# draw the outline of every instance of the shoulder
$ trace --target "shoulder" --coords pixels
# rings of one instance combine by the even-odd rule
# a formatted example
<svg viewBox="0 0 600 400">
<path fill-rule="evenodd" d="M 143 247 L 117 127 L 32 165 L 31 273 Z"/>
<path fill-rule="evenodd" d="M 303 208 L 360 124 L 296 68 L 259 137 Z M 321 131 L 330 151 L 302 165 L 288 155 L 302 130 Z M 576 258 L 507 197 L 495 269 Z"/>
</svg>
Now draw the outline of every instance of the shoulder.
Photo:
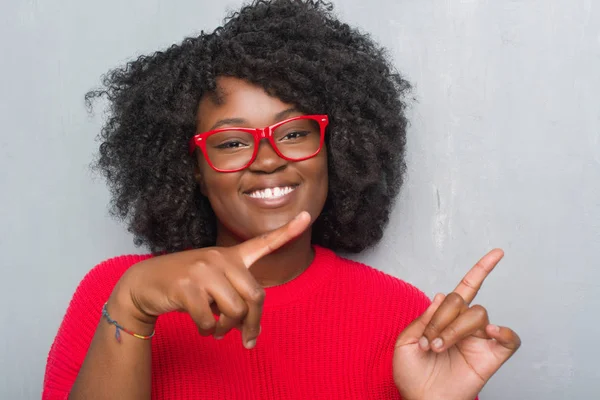
<svg viewBox="0 0 600 400">
<path fill-rule="evenodd" d="M 84 281 L 88 280 L 93 281 L 101 281 L 117 279 L 118 280 L 130 267 L 139 262 L 149 259 L 154 256 L 148 254 L 131 254 L 127 255 L 123 255 L 110 258 L 101 262 L 92 268 L 86 275 L 83 280 Z"/>
<path fill-rule="evenodd" d="M 366 290 L 380 292 L 385 292 L 386 296 L 397 294 L 398 295 L 416 299 L 427 298 L 424 293 L 413 285 L 399 278 L 386 273 L 363 263 L 349 259 L 339 255 L 334 255 L 336 267 L 336 272 L 347 284 L 360 287 Z"/>
<path fill-rule="evenodd" d="M 152 257 L 152 255 L 147 254 L 145 255 L 123 255 L 107 259 L 98 264 L 89 271 L 80 282 L 70 303 L 84 301 L 89 304 L 102 304 L 107 300 L 116 284 L 124 273 L 132 266 L 137 263 Z"/>
<path fill-rule="evenodd" d="M 84 315 L 93 315 L 95 319 L 94 311 L 99 311 L 110 296 L 116 284 L 124 273 L 133 265 L 148 258 L 153 257 L 150 255 L 124 255 L 108 259 L 98 264 L 87 273 L 80 282 L 75 291 L 69 303 L 64 321 L 69 321 L 74 318 L 76 320 Z"/>
</svg>

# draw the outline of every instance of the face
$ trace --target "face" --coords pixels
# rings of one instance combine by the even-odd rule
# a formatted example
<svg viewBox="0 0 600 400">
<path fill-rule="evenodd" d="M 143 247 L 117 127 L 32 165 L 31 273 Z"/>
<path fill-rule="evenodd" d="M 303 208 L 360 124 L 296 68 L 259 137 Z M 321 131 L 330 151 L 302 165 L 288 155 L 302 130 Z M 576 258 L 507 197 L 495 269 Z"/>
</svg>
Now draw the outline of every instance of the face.
<svg viewBox="0 0 600 400">
<path fill-rule="evenodd" d="M 320 213 L 324 205 L 328 189 L 327 154 L 325 147 L 314 157 L 303 161 L 288 161 L 279 157 L 267 139 L 263 139 L 260 144 L 256 158 L 248 168 L 237 172 L 217 172 L 208 165 L 201 151 L 196 151 L 198 162 L 197 178 L 203 194 L 207 196 L 217 217 L 217 243 L 221 245 L 231 244 L 249 239 L 280 227 L 292 219 L 302 211 L 308 211 L 314 221 Z M 217 80 L 220 101 L 216 102 L 214 96 L 206 95 L 200 101 L 197 117 L 197 132 L 205 132 L 216 128 L 237 127 L 262 128 L 292 117 L 302 115 L 295 107 L 267 94 L 261 87 L 233 77 L 222 77 Z"/>
</svg>

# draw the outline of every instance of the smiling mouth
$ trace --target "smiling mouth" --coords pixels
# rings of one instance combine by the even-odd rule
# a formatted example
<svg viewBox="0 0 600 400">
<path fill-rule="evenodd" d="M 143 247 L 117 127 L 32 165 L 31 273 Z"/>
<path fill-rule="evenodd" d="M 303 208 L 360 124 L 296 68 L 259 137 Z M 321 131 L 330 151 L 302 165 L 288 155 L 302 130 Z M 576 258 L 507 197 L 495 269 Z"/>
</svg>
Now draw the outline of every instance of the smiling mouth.
<svg viewBox="0 0 600 400">
<path fill-rule="evenodd" d="M 268 188 L 257 190 L 250 192 L 246 193 L 246 195 L 252 198 L 261 199 L 275 199 L 280 198 L 289 194 L 294 191 L 297 187 L 297 185 L 293 186 L 289 186 Z"/>
</svg>

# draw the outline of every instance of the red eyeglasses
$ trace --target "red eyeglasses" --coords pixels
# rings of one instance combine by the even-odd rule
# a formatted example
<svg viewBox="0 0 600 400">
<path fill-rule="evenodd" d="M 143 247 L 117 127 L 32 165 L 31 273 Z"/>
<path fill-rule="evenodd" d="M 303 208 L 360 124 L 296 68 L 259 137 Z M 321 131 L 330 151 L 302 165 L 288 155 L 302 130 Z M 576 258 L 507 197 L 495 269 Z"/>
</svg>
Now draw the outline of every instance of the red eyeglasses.
<svg viewBox="0 0 600 400">
<path fill-rule="evenodd" d="M 217 129 L 197 134 L 190 140 L 189 149 L 191 155 L 197 147 L 201 149 L 209 165 L 218 172 L 236 172 L 244 169 L 253 163 L 257 155 L 261 139 L 267 139 L 279 157 L 291 161 L 302 161 L 316 156 L 322 148 L 328 119 L 328 115 L 305 115 L 290 118 L 262 129 L 258 128 L 240 128 L 234 127 Z"/>
</svg>

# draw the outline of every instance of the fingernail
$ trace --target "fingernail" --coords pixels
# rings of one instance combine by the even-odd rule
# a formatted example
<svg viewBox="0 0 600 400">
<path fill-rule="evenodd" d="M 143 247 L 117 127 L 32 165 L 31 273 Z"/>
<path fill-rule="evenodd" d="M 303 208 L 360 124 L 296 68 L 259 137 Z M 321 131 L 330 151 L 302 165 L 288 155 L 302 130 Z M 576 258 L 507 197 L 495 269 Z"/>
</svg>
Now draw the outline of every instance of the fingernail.
<svg viewBox="0 0 600 400">
<path fill-rule="evenodd" d="M 246 342 L 246 347 L 247 349 L 251 349 L 255 347 L 256 343 L 256 339 L 253 339 Z"/>
<path fill-rule="evenodd" d="M 419 340 L 419 346 L 422 350 L 426 351 L 428 348 L 429 343 L 427 338 L 423 336 Z"/>
<path fill-rule="evenodd" d="M 499 326 L 490 324 L 490 328 L 492 331 L 493 332 L 498 333 L 500 331 L 500 327 Z"/>
<path fill-rule="evenodd" d="M 432 341 L 432 347 L 439 349 L 443 347 L 443 342 L 441 338 L 437 338 Z"/>
</svg>

